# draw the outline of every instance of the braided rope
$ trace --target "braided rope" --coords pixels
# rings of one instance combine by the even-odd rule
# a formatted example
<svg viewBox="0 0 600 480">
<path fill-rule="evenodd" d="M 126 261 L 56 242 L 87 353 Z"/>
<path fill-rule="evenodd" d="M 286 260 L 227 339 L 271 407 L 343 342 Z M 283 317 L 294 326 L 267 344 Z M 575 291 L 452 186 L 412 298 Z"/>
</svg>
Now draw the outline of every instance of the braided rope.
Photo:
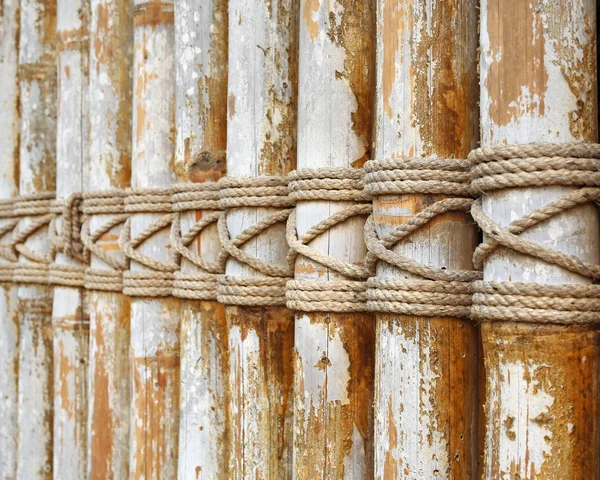
<svg viewBox="0 0 600 480">
<path fill-rule="evenodd" d="M 219 236 L 223 249 L 218 263 L 224 262 L 229 256 L 263 274 L 267 278 L 235 277 L 227 275 L 219 277 L 219 284 L 217 288 L 217 298 L 219 302 L 234 305 L 259 306 L 272 305 L 285 305 L 285 281 L 294 274 L 291 265 L 280 265 L 267 262 L 249 254 L 240 247 L 272 226 L 286 221 L 292 212 L 288 207 L 294 205 L 288 194 L 287 179 L 282 177 L 234 178 L 225 177 L 220 182 L 220 203 L 224 210 L 217 221 Z M 250 208 L 248 207 L 284 208 L 268 215 L 257 223 L 247 228 L 232 239 L 227 226 L 227 214 L 234 208 Z"/>
<path fill-rule="evenodd" d="M 367 305 L 370 311 L 429 317 L 468 317 L 471 303 L 471 282 L 482 278 L 481 272 L 466 270 L 450 270 L 424 265 L 390 248 L 441 215 L 451 211 L 468 212 L 474 202 L 471 198 L 453 197 L 457 195 L 469 196 L 472 192 L 468 183 L 468 161 L 456 159 L 420 158 L 371 161 L 366 163 L 365 189 L 375 195 L 412 194 L 434 194 L 451 196 L 437 201 L 392 230 L 382 238 L 379 237 L 373 215 L 368 218 L 365 227 L 365 242 L 369 251 L 366 264 L 373 267 L 380 260 L 420 279 L 396 279 L 370 278 L 367 283 Z"/>
<path fill-rule="evenodd" d="M 485 240 L 475 251 L 474 262 L 477 267 L 482 267 L 486 258 L 499 247 L 507 248 L 594 280 L 600 279 L 600 266 L 583 261 L 576 256 L 567 254 L 519 237 L 521 233 L 536 225 L 576 206 L 600 201 L 600 188 L 592 188 L 600 185 L 600 144 L 568 143 L 563 144 L 540 144 L 516 145 L 477 149 L 469 155 L 472 165 L 471 176 L 474 187 L 483 193 L 503 188 L 547 186 L 552 185 L 580 187 L 502 227 L 485 215 L 480 199 L 474 203 L 471 211 L 474 219 L 485 234 Z M 599 287 L 592 285 L 544 285 L 533 283 L 520 283 L 488 281 L 474 283 L 472 317 L 481 321 L 511 321 L 559 324 L 593 324 L 600 323 Z"/>
<path fill-rule="evenodd" d="M 366 312 L 366 285 L 364 281 L 373 272 L 367 267 L 347 262 L 310 248 L 309 243 L 335 226 L 353 217 L 369 215 L 373 209 L 367 202 L 369 197 L 363 190 L 364 185 L 362 169 L 346 168 L 323 168 L 321 169 L 304 169 L 292 172 L 289 176 L 291 195 L 295 201 L 345 201 L 358 202 L 344 208 L 323 220 L 298 237 L 295 211 L 290 214 L 286 227 L 286 238 L 291 249 L 288 258 L 288 263 L 294 266 L 297 256 L 301 255 L 344 277 L 346 279 L 325 281 L 319 280 L 297 279 L 288 282 L 286 290 L 287 307 L 298 311 L 311 312 L 319 311 L 332 312 Z"/>
</svg>

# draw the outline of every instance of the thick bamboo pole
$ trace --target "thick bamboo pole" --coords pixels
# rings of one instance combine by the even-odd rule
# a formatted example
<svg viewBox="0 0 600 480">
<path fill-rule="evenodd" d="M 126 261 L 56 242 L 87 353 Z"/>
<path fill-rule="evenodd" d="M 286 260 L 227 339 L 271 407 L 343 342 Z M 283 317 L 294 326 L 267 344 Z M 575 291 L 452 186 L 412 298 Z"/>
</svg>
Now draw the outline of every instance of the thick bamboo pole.
<svg viewBox="0 0 600 480">
<path fill-rule="evenodd" d="M 596 327 L 547 326 L 502 322 L 483 324 L 482 329 L 486 374 L 486 429 L 484 471 L 485 478 L 599 478 L 600 410 L 598 403 L 598 373 L 600 366 L 600 334 Z M 486 146 L 544 141 L 554 143 L 578 140 L 597 141 L 596 2 L 591 0 L 555 1 L 484 0 L 481 5 L 481 145 Z M 600 262 L 598 213 L 592 205 L 584 205 L 565 212 L 526 231 L 520 236 L 594 263 Z M 488 258 L 484 268 L 484 280 L 491 280 L 548 284 L 589 283 L 587 279 L 529 257 L 500 248 Z M 483 197 L 483 208 L 487 215 L 502 226 L 570 191 L 567 187 L 528 188 L 501 189 Z"/>
<path fill-rule="evenodd" d="M 53 476 L 64 480 L 84 478 L 86 474 L 87 434 L 87 384 L 89 329 L 88 316 L 84 309 L 82 288 L 54 287 L 52 318 L 54 375 L 54 409 Z M 89 47 L 88 42 L 89 0 L 57 0 L 58 67 L 56 165 L 56 199 L 66 201 L 72 193 L 81 192 L 86 184 L 89 171 L 88 124 L 88 99 Z M 55 262 L 60 265 L 81 266 L 77 261 L 59 252 Z M 62 231 L 62 225 L 58 225 L 58 230 Z"/>
<path fill-rule="evenodd" d="M 216 182 L 225 172 L 225 161 L 227 114 L 227 0 L 211 0 L 199 3 L 194 0 L 181 0 L 175 3 L 175 50 L 177 62 L 176 76 L 176 144 L 175 167 L 179 182 Z M 228 383 L 229 366 L 227 325 L 224 306 L 215 301 L 199 300 L 182 300 L 180 333 L 181 365 L 178 477 L 183 480 L 202 477 L 228 479 L 229 445 L 228 410 L 229 406 Z M 206 260 L 214 262 L 220 249 L 216 224 L 205 228 L 190 247 Z M 181 227 L 184 234 L 210 210 L 182 213 Z M 199 272 L 203 271 L 184 258 L 181 267 L 183 272 Z"/>
<path fill-rule="evenodd" d="M 0 13 L 0 113 L 0 135 L 3 140 L 0 144 L 0 199 L 10 199 L 18 194 L 19 182 L 19 133 L 20 129 L 18 67 L 19 37 L 19 0 L 4 1 Z M 3 282 L 0 286 L 0 393 L 0 468 L 0 479 L 11 480 L 16 477 L 17 428 L 18 341 L 19 331 L 16 315 L 17 297 L 17 285 Z M 2 226 L 9 220 L 2 220 Z M 3 240 L 8 242 L 8 234 Z M 4 267 L 4 261 L 0 268 Z"/>
<path fill-rule="evenodd" d="M 298 478 L 371 478 L 373 474 L 373 379 L 375 334 L 372 314 L 311 313 L 296 315 L 295 335 L 294 410 L 294 475 Z M 371 2 L 362 0 L 338 0 L 327 2 L 303 0 L 301 4 L 300 39 L 300 68 L 298 128 L 298 168 L 360 167 L 370 158 L 374 49 L 374 9 Z M 336 226 L 310 243 L 311 248 L 348 262 L 360 264 L 364 260 L 365 250 L 362 232 L 365 217 L 354 217 Z M 349 202 L 311 201 L 297 204 L 297 230 L 300 235 L 334 213 L 348 206 Z M 336 273 L 304 257 L 297 259 L 295 270 L 297 279 L 325 280 L 340 278 Z"/>
<path fill-rule="evenodd" d="M 171 297 L 161 298 L 132 298 L 131 303 L 131 335 L 130 358 L 132 374 L 130 479 L 177 478 L 179 408 L 179 301 Z M 168 188 L 173 183 L 175 96 L 174 8 L 171 2 L 156 0 L 150 1 L 134 0 L 134 30 L 132 186 L 138 188 Z M 136 250 L 160 261 L 168 261 L 169 231 L 165 229 L 152 236 Z M 134 214 L 131 223 L 131 238 L 135 237 L 162 215 L 153 213 Z M 144 266 L 132 261 L 131 271 L 145 270 Z"/>
<path fill-rule="evenodd" d="M 296 167 L 296 42 L 298 3 L 293 0 L 229 0 L 229 54 L 227 164 L 228 175 L 232 177 L 256 177 L 262 175 L 285 175 Z M 231 431 L 231 478 L 289 478 L 291 474 L 292 412 L 291 396 L 292 392 L 293 313 L 282 307 L 265 307 L 228 306 L 226 310 L 229 338 L 231 410 L 229 423 Z M 241 247 L 258 258 L 273 263 L 285 265 L 287 249 L 284 225 L 278 223 Z M 238 208 L 228 215 L 228 228 L 232 237 L 277 210 L 269 208 Z M 226 275 L 260 278 L 260 273 L 230 258 L 227 264 Z"/>
<path fill-rule="evenodd" d="M 477 356 L 477 333 L 475 325 L 464 319 L 450 318 L 429 318 L 383 313 L 377 315 L 375 390 L 375 474 L 377 478 L 438 478 L 471 479 L 476 475 L 477 432 L 476 428 Z M 374 147 L 375 159 L 411 157 L 465 158 L 478 141 L 477 28 L 477 1 L 454 2 L 377 0 L 376 117 Z M 394 250 L 428 266 L 453 270 L 468 270 L 473 268 L 471 257 L 479 238 L 470 216 L 460 212 L 449 212 L 440 216 L 395 246 Z M 373 203 L 375 220 L 380 238 L 436 201 L 443 199 L 442 195 L 416 194 L 375 197 Z M 377 277 L 418 278 L 389 265 L 379 263 Z"/>
<path fill-rule="evenodd" d="M 131 175 L 131 132 L 133 39 L 132 6 L 130 0 L 91 0 L 89 93 L 90 115 L 90 170 L 88 186 L 91 191 L 129 188 Z M 115 292 L 87 291 L 85 300 L 90 322 L 88 437 L 88 478 L 95 480 L 127 479 L 129 468 L 130 401 L 131 397 L 129 359 L 130 329 L 130 301 L 127 296 Z M 96 242 L 105 252 L 118 259 L 124 259 L 117 242 L 120 229 L 117 225 Z M 96 215 L 90 221 L 90 231 L 94 232 L 111 219 L 113 215 Z M 111 270 L 109 266 L 93 254 L 90 268 Z"/>
<path fill-rule="evenodd" d="M 56 0 L 21 0 L 19 68 L 21 119 L 20 165 L 20 195 L 55 191 L 56 116 Z M 19 349 L 18 414 L 18 442 L 17 477 L 25 479 L 52 479 L 52 413 L 53 401 L 52 334 L 51 314 L 52 302 L 52 287 L 36 285 L 23 285 L 18 288 L 18 303 L 17 312 L 20 329 Z M 46 226 L 29 239 L 28 246 L 42 252 L 49 249 L 48 230 Z M 30 220 L 25 218 L 19 225 L 19 229 L 25 228 Z M 28 262 L 21 257 L 19 262 Z"/>
</svg>

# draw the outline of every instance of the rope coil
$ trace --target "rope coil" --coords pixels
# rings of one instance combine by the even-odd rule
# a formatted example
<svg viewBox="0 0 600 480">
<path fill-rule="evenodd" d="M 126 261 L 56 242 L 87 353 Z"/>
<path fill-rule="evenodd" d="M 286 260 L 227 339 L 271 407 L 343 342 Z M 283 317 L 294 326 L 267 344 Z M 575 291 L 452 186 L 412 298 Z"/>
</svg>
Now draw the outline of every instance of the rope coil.
<svg viewBox="0 0 600 480">
<path fill-rule="evenodd" d="M 367 306 L 370 311 L 429 317 L 454 317 L 465 318 L 469 316 L 471 303 L 471 282 L 482 278 L 481 272 L 466 270 L 450 270 L 432 267 L 418 262 L 405 255 L 390 249 L 439 216 L 452 211 L 468 213 L 473 203 L 468 178 L 468 161 L 458 159 L 417 158 L 370 161 L 365 164 L 365 189 L 374 195 L 431 194 L 449 196 L 436 201 L 382 237 L 378 233 L 375 218 L 371 214 L 365 225 L 365 241 L 368 251 L 367 264 L 374 266 L 380 260 L 420 279 L 370 278 L 367 283 Z"/>
<path fill-rule="evenodd" d="M 291 196 L 295 201 L 347 201 L 356 203 L 342 209 L 321 221 L 299 237 L 297 232 L 296 211 L 292 212 L 288 219 L 286 229 L 286 238 L 291 249 L 288 258 L 288 263 L 293 266 L 298 254 L 345 278 L 327 281 L 303 279 L 297 279 L 287 282 L 286 295 L 288 308 L 299 311 L 310 312 L 366 312 L 366 280 L 372 272 L 370 268 L 340 260 L 310 247 L 309 243 L 335 226 L 353 217 L 369 215 L 373 209 L 368 202 L 369 196 L 364 192 L 363 169 L 345 168 L 323 168 L 321 169 L 305 169 L 294 171 L 289 175 Z"/>
<path fill-rule="evenodd" d="M 486 258 L 498 248 L 502 247 L 530 256 L 548 264 L 557 266 L 595 281 L 600 279 L 600 266 L 583 261 L 579 258 L 519 237 L 526 230 L 561 213 L 580 205 L 600 202 L 600 194 L 600 182 L 600 145 L 573 142 L 562 144 L 542 144 L 515 145 L 476 149 L 468 156 L 472 164 L 471 176 L 474 187 L 483 193 L 503 188 L 553 186 L 569 186 L 578 188 L 502 227 L 485 214 L 480 198 L 473 204 L 472 216 L 484 233 L 486 239 L 477 248 L 474 254 L 474 266 L 481 268 Z M 568 324 L 595 324 L 600 322 L 598 294 L 598 287 L 591 285 L 545 285 L 533 283 L 520 283 L 488 281 L 475 283 L 472 316 L 479 321 L 515 321 L 537 323 Z"/>
</svg>

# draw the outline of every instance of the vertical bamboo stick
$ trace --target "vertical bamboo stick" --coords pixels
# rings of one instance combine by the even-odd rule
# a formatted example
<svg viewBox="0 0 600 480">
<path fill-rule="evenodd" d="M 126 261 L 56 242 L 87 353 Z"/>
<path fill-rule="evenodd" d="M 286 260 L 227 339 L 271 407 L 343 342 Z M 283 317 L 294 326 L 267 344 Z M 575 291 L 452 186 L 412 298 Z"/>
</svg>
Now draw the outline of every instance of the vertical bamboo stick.
<svg viewBox="0 0 600 480">
<path fill-rule="evenodd" d="M 56 96 L 56 0 L 21 0 L 19 68 L 21 119 L 20 165 L 20 195 L 55 191 Z M 18 318 L 20 329 L 19 350 L 18 413 L 18 444 L 17 477 L 31 479 L 52 479 L 52 405 L 53 401 L 52 336 L 51 314 L 52 302 L 52 287 L 37 285 L 23 285 L 18 288 Z M 50 248 L 46 227 L 28 241 L 28 245 L 40 252 Z M 26 219 L 19 224 L 18 229 L 24 228 L 30 220 Z"/>
<path fill-rule="evenodd" d="M 294 426 L 294 475 L 299 478 L 371 478 L 373 474 L 373 419 L 372 410 L 375 331 L 372 314 L 312 313 L 296 315 Z M 361 167 L 370 156 L 374 49 L 374 10 L 371 2 L 360 0 L 338 0 L 327 2 L 303 0 L 301 4 L 300 39 L 300 73 L 298 127 L 298 168 Z M 362 263 L 365 252 L 362 231 L 365 217 L 354 217 L 336 226 L 310 243 L 311 248 L 351 263 Z M 348 206 L 349 202 L 311 201 L 297 204 L 297 230 L 299 236 L 330 215 Z M 296 278 L 326 281 L 340 276 L 303 256 L 296 261 Z"/>
<path fill-rule="evenodd" d="M 90 169 L 88 184 L 89 191 L 129 188 L 131 175 L 131 140 L 133 33 L 131 0 L 91 0 L 89 93 L 90 111 Z M 131 394 L 129 360 L 130 328 L 130 301 L 127 296 L 114 292 L 87 291 L 86 304 L 90 320 L 89 398 L 88 421 L 88 478 L 95 480 L 127 479 L 129 469 L 130 406 Z M 119 259 L 123 258 L 117 243 L 120 227 L 117 226 L 99 239 L 97 243 L 107 253 Z M 90 231 L 94 232 L 111 219 L 113 215 L 96 215 L 90 221 Z M 91 267 L 95 269 L 111 269 L 99 258 L 92 254 Z"/>
<path fill-rule="evenodd" d="M 10 199 L 18 194 L 19 180 L 19 94 L 18 71 L 19 31 L 19 0 L 8 0 L 3 2 L 0 12 L 0 113 L 0 136 L 4 139 L 0 144 L 0 199 Z M 17 285 L 3 282 L 0 286 L 0 444 L 0 479 L 13 480 L 16 476 L 17 430 L 18 339 L 19 331 L 16 315 L 17 297 Z M 8 241 L 8 235 L 3 241 Z"/>
<path fill-rule="evenodd" d="M 131 338 L 130 357 L 132 374 L 130 479 L 161 478 L 175 478 L 177 473 L 179 410 L 179 305 L 178 299 L 166 298 L 133 298 L 131 302 Z M 174 10 L 172 2 L 157 0 L 149 1 L 135 0 L 133 16 L 134 26 L 134 44 L 132 186 L 139 188 L 169 187 L 173 181 L 175 93 Z M 138 248 L 140 252 L 162 261 L 168 260 L 169 231 L 164 230 L 154 235 Z M 133 239 L 162 214 L 135 214 L 131 223 L 131 235 Z M 131 270 L 144 270 L 144 266 L 132 261 Z"/>
<path fill-rule="evenodd" d="M 193 0 L 181 0 L 175 3 L 175 52 L 177 61 L 176 96 L 176 145 L 175 168 L 180 182 L 216 182 L 225 172 L 225 161 L 227 114 L 227 0 L 213 0 L 199 3 Z M 228 409 L 229 405 L 228 384 L 229 365 L 227 328 L 224 306 L 215 301 L 199 300 L 181 300 L 181 376 L 178 475 L 180 479 L 205 478 L 228 479 L 229 440 Z M 206 260 L 214 262 L 220 249 L 216 224 L 203 230 L 191 247 Z M 182 232 L 186 232 L 210 210 L 182 213 Z M 182 272 L 197 272 L 202 270 L 182 258 Z"/>
<path fill-rule="evenodd" d="M 83 288 L 55 287 L 54 291 L 52 317 L 54 373 L 54 423 L 53 474 L 55 478 L 78 480 L 86 476 L 87 433 L 86 429 L 88 400 L 87 395 L 87 377 L 89 334 L 89 320 L 83 306 Z M 56 166 L 56 199 L 66 201 L 70 195 L 83 190 L 88 172 L 88 69 L 89 47 L 88 42 L 89 4 L 87 0 L 57 0 L 58 64 Z M 56 264 L 76 266 L 81 264 L 59 252 L 56 259 Z"/>
<path fill-rule="evenodd" d="M 285 175 L 295 168 L 296 160 L 296 41 L 298 4 L 293 0 L 230 0 L 229 5 L 229 51 L 227 169 L 230 177 L 256 177 L 262 175 Z M 282 307 L 264 307 L 226 306 L 226 313 L 229 335 L 231 413 L 230 422 L 232 443 L 231 458 L 231 478 L 287 478 L 291 475 L 292 409 L 291 401 L 292 379 L 293 313 Z M 284 264 L 287 251 L 284 226 L 278 223 L 241 247 L 258 258 L 274 263 Z M 275 211 L 270 208 L 238 208 L 228 215 L 228 227 L 232 237 Z M 262 275 L 230 258 L 225 273 L 234 276 L 256 277 Z"/>
<path fill-rule="evenodd" d="M 545 326 L 503 322 L 484 324 L 482 329 L 486 374 L 486 429 L 484 471 L 485 478 L 599 478 L 598 450 L 600 446 L 598 382 L 600 335 L 596 327 Z M 596 2 L 590 0 L 535 2 L 484 0 L 481 5 L 481 110 L 482 146 L 536 142 L 569 142 L 575 140 L 597 141 Z M 600 262 L 598 213 L 592 205 L 584 205 L 565 212 L 524 232 L 520 236 L 594 263 Z M 537 260 L 500 248 L 488 258 L 484 268 L 484 280 L 491 280 L 549 284 L 586 283 L 590 280 Z M 566 187 L 528 188 L 496 190 L 483 198 L 483 209 L 491 219 L 503 226 L 569 191 Z"/>
<path fill-rule="evenodd" d="M 471 479 L 476 475 L 476 440 L 477 328 L 465 319 L 449 318 L 427 318 L 385 313 L 377 315 L 375 390 L 375 473 L 377 478 L 440 478 Z M 477 2 L 473 0 L 450 3 L 422 0 L 414 2 L 377 0 L 377 34 L 375 159 L 411 157 L 465 158 L 478 141 L 477 74 Z M 479 238 L 469 215 L 448 211 L 397 245 L 393 249 L 427 266 L 452 270 L 468 270 L 473 268 L 471 256 Z M 374 217 L 380 238 L 443 196 L 438 195 L 413 194 L 374 197 Z M 378 277 L 412 278 L 410 274 L 385 264 L 379 264 L 377 272 Z"/>
</svg>

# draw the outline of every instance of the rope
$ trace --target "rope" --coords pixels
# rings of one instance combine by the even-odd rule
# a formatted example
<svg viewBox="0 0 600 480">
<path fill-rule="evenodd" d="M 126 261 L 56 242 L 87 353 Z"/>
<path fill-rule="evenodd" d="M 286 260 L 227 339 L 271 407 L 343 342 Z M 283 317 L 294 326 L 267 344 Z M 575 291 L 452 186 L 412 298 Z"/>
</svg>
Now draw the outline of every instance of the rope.
<svg viewBox="0 0 600 480">
<path fill-rule="evenodd" d="M 319 311 L 332 312 L 366 312 L 366 285 L 364 281 L 372 272 L 370 268 L 346 262 L 307 246 L 312 240 L 352 217 L 368 215 L 373 211 L 371 205 L 366 203 L 356 203 L 344 208 L 323 220 L 298 238 L 295 210 L 289 216 L 286 228 L 286 238 L 291 249 L 288 258 L 288 263 L 294 266 L 297 256 L 301 255 L 344 277 L 346 279 L 323 281 L 319 280 L 297 279 L 288 282 L 286 290 L 287 307 L 298 311 L 311 312 Z M 361 169 L 345 168 L 324 168 L 322 169 L 305 169 L 292 172 L 289 176 L 291 195 L 295 201 L 338 201 L 367 202 L 368 196 L 363 190 L 363 179 L 364 173 Z"/>
<path fill-rule="evenodd" d="M 294 205 L 288 194 L 287 180 L 283 177 L 233 178 L 225 177 L 220 182 L 220 203 L 224 211 L 218 220 L 218 231 L 223 250 L 218 263 L 223 264 L 229 256 L 263 274 L 267 278 L 259 278 L 226 276 L 220 277 L 217 289 L 217 300 L 222 303 L 234 305 L 258 306 L 273 305 L 285 305 L 285 281 L 294 274 L 292 265 L 279 265 L 262 260 L 244 251 L 240 247 L 272 226 L 286 221 L 292 212 L 288 207 Z M 247 228 L 232 239 L 227 226 L 227 214 L 234 208 L 251 208 L 284 208 L 268 215 L 257 223 Z"/>
<path fill-rule="evenodd" d="M 455 198 L 456 195 L 471 195 L 471 190 L 468 181 L 468 162 L 458 159 L 417 158 L 370 161 L 365 164 L 365 190 L 377 195 L 408 194 L 433 194 L 451 196 L 437 201 L 392 230 L 382 238 L 379 237 L 373 216 L 369 217 L 365 225 L 365 242 L 369 251 L 366 262 L 371 269 L 379 260 L 421 279 L 404 279 L 370 278 L 367 283 L 367 306 L 370 311 L 429 317 L 468 317 L 471 303 L 471 282 L 482 278 L 481 272 L 466 270 L 450 270 L 424 265 L 390 248 L 426 225 L 440 215 L 453 211 L 468 212 L 474 201 L 470 198 Z"/>
<path fill-rule="evenodd" d="M 586 203 L 598 203 L 600 199 L 600 189 L 596 188 L 600 183 L 600 144 L 567 143 L 563 144 L 540 144 L 516 145 L 477 149 L 469 155 L 472 165 L 471 176 L 474 187 L 483 193 L 503 188 L 553 186 L 569 186 L 580 187 L 502 227 L 485 215 L 480 199 L 474 203 L 471 211 L 474 219 L 485 234 L 485 241 L 475 250 L 474 259 L 475 267 L 482 267 L 486 258 L 499 247 L 510 249 L 591 279 L 593 281 L 600 279 L 600 266 L 583 261 L 574 255 L 570 255 L 519 237 L 522 232 L 554 216 Z M 534 283 L 520 283 L 488 281 L 475 283 L 472 316 L 479 321 L 515 321 L 537 323 L 568 324 L 595 324 L 600 322 L 598 294 L 600 287 L 593 285 L 545 285 Z"/>
</svg>

